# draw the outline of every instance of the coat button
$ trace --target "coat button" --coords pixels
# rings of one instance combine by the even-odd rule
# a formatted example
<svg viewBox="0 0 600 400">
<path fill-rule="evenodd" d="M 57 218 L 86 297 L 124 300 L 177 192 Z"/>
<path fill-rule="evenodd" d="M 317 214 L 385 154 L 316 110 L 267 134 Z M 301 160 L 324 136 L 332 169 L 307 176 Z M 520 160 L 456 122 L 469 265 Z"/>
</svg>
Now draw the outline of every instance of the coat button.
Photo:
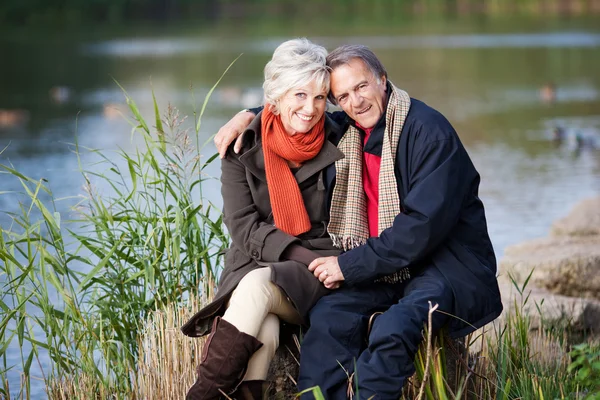
<svg viewBox="0 0 600 400">
<path fill-rule="evenodd" d="M 251 251 L 251 256 L 254 258 L 258 258 L 259 256 L 259 252 L 255 249 Z"/>
</svg>

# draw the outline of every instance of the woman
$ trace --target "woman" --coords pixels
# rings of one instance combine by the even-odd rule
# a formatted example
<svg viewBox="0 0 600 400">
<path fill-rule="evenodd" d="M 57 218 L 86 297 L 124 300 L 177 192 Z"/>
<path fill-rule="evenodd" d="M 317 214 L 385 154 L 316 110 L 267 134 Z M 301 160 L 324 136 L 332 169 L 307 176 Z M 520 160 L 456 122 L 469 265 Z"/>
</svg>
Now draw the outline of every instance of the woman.
<svg viewBox="0 0 600 400">
<path fill-rule="evenodd" d="M 246 129 L 243 149 L 236 155 L 232 150 L 222 162 L 222 186 L 224 220 L 233 241 L 225 257 L 225 265 L 215 299 L 192 318 L 182 329 L 187 336 L 202 336 L 210 332 L 198 370 L 198 379 L 188 393 L 187 400 L 204 400 L 220 398 L 222 391 L 233 398 L 262 398 L 268 368 L 278 345 L 280 320 L 301 325 L 313 304 L 328 291 L 307 269 L 307 265 L 317 257 L 338 254 L 326 232 L 327 210 L 325 189 L 321 170 L 343 157 L 341 152 L 325 139 L 338 126 L 325 116 L 327 94 L 329 90 L 329 69 L 325 66 L 327 50 L 304 39 L 294 39 L 279 45 L 265 69 L 264 92 L 267 106 Z"/>
</svg>

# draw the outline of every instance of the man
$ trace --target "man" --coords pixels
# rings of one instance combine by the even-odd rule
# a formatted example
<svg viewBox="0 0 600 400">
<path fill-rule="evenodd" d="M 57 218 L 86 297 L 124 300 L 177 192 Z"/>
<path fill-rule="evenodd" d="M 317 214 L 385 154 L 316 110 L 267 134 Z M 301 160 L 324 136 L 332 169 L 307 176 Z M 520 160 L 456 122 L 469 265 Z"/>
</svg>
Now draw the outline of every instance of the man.
<svg viewBox="0 0 600 400">
<path fill-rule="evenodd" d="M 336 244 L 346 251 L 340 256 L 315 259 L 308 267 L 325 286 L 336 290 L 321 299 L 310 312 L 310 326 L 303 339 L 298 386 L 301 391 L 318 384 L 327 399 L 346 399 L 348 390 L 348 376 L 353 376 L 352 387 L 361 399 L 399 399 L 405 380 L 414 373 L 414 359 L 430 309 L 430 304 L 439 308 L 432 314 L 432 330 L 435 335 L 444 325 L 452 337 L 463 336 L 493 320 L 501 313 L 502 306 L 496 278 L 496 261 L 488 233 L 483 205 L 478 196 L 479 176 L 452 126 L 441 114 L 392 85 L 383 66 L 374 54 L 365 46 L 342 46 L 328 55 L 327 62 L 332 69 L 330 99 L 345 111 L 332 116 L 348 130 L 342 136 L 330 138 L 346 156 L 326 172 L 324 182 L 331 195 L 329 232 Z M 230 142 L 229 123 L 214 141 L 224 154 L 222 140 Z M 384 312 L 377 316 L 369 331 L 369 321 L 376 312 Z"/>
</svg>

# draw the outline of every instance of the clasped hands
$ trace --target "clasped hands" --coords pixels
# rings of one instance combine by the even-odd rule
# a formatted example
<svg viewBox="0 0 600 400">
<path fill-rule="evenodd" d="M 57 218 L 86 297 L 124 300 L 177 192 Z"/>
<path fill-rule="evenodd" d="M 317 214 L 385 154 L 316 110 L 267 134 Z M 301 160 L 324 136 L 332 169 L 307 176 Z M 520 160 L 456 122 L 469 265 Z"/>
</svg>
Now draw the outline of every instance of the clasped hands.
<svg viewBox="0 0 600 400">
<path fill-rule="evenodd" d="M 320 282 L 322 282 L 327 289 L 337 289 L 345 279 L 339 265 L 337 256 L 330 256 L 328 257 L 321 257 L 312 261 L 308 268 Z"/>
</svg>

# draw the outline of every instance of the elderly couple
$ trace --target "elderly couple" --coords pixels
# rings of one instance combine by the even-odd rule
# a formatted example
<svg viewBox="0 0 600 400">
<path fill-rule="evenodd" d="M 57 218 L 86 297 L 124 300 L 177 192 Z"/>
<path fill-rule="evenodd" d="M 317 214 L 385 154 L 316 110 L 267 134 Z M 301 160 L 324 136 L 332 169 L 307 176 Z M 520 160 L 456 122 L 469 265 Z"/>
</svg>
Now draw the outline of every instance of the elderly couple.
<svg viewBox="0 0 600 400">
<path fill-rule="evenodd" d="M 232 239 L 215 299 L 181 328 L 187 336 L 209 335 L 197 371 L 199 376 L 186 397 L 191 400 L 219 399 L 225 394 L 234 399 L 261 399 L 265 397 L 267 371 L 278 344 L 280 321 L 308 326 L 302 341 L 298 390 L 319 386 L 327 399 L 348 399 L 349 374 L 355 375 L 351 385 L 362 399 L 398 399 L 405 381 L 414 373 L 414 361 L 431 305 L 440 307 L 431 315 L 434 333 L 444 327 L 452 337 L 464 336 L 496 318 L 503 310 L 496 278 L 496 260 L 488 234 L 483 204 L 478 196 L 479 176 L 453 127 L 442 114 L 393 85 L 375 54 L 363 45 L 342 46 L 327 55 L 326 49 L 305 39 L 294 39 L 279 45 L 264 70 L 265 107 L 239 113 L 221 130 L 215 141 L 222 157 L 222 188 L 224 220 Z M 326 113 L 327 99 L 341 107 L 343 112 Z M 369 330 L 370 318 L 377 315 Z"/>
</svg>

